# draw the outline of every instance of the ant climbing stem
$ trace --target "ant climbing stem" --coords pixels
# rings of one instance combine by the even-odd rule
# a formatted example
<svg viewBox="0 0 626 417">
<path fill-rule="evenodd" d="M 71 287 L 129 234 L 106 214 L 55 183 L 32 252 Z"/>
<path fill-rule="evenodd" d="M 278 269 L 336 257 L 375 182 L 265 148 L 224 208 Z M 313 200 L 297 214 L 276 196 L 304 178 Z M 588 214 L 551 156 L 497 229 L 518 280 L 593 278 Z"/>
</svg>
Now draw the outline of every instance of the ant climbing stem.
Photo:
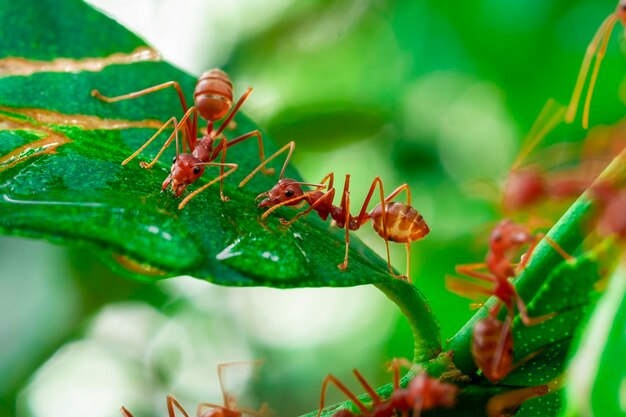
<svg viewBox="0 0 626 417">
<path fill-rule="evenodd" d="M 348 266 L 349 256 L 350 230 L 357 230 L 370 220 L 376 232 L 385 240 L 387 255 L 388 268 L 391 275 L 397 278 L 410 280 L 410 244 L 425 237 L 430 231 L 421 214 L 411 206 L 410 188 L 406 183 L 395 189 L 392 193 L 385 197 L 382 180 L 378 176 L 374 179 L 357 217 L 350 215 L 350 195 L 349 191 L 350 175 L 346 176 L 339 207 L 332 204 L 336 193 L 334 186 L 334 174 L 330 173 L 323 178 L 320 184 L 309 184 L 286 178 L 281 178 L 271 190 L 260 194 L 258 198 L 266 197 L 257 206 L 269 208 L 262 216 L 263 219 L 279 208 L 285 206 L 296 206 L 304 202 L 310 207 L 299 213 L 289 221 L 280 220 L 287 226 L 314 211 L 325 221 L 330 215 L 337 227 L 345 229 L 345 250 L 344 261 L 338 265 L 338 269 L 345 270 Z M 407 255 L 407 267 L 406 276 L 397 275 L 393 270 L 390 259 L 389 241 L 405 244 Z M 368 212 L 367 208 L 375 192 L 378 187 L 380 203 Z M 405 190 L 407 197 L 407 203 L 394 202 L 390 201 L 398 195 Z M 318 188 L 306 192 L 302 189 L 302 185 L 310 185 Z"/>
<path fill-rule="evenodd" d="M 620 0 L 617 5 L 615 11 L 608 16 L 603 22 L 598 29 L 587 48 L 578 76 L 568 108 L 565 119 L 566 123 L 571 123 L 575 118 L 582 92 L 592 61 L 595 55 L 595 64 L 590 79 L 584 106 L 582 125 L 584 129 L 588 128 L 589 111 L 592 97 L 600 66 L 605 55 L 608 43 L 615 24 L 619 21 L 626 27 L 626 0 Z"/>
<path fill-rule="evenodd" d="M 446 286 L 452 291 L 461 295 L 468 296 L 479 294 L 496 297 L 499 301 L 489 310 L 489 319 L 484 319 L 478 322 L 474 329 L 474 355 L 475 361 L 489 379 L 495 382 L 507 375 L 512 369 L 512 343 L 511 328 L 515 314 L 514 310 L 516 306 L 523 323 L 527 326 L 536 325 L 555 316 L 556 312 L 536 317 L 530 317 L 524 302 L 509 279 L 515 277 L 519 271 L 525 268 L 540 240 L 545 239 L 566 261 L 572 258 L 553 240 L 541 234 L 533 235 L 523 226 L 504 218 L 493 230 L 489 242 L 489 249 L 485 263 L 458 265 L 455 272 L 477 280 L 477 282 L 467 282 L 455 277 L 447 277 Z M 521 262 L 516 268 L 511 259 L 525 245 L 529 245 Z M 497 317 L 503 305 L 507 307 L 507 315 L 503 324 Z M 479 283 L 480 282 L 492 284 L 490 288 Z M 487 268 L 487 272 L 478 271 L 483 268 Z M 497 338 L 497 344 L 492 342 Z"/>
<path fill-rule="evenodd" d="M 235 164 L 225 164 L 227 149 L 253 137 L 257 139 L 261 164 L 253 173 L 260 171 L 266 174 L 273 174 L 273 169 L 266 169 L 264 148 L 261 134 L 259 130 L 252 131 L 228 141 L 222 134 L 252 92 L 252 88 L 248 88 L 233 106 L 233 86 L 226 73 L 218 69 L 214 69 L 202 74 L 196 85 L 194 93 L 194 106 L 187 107 L 180 85 L 175 80 L 135 92 L 115 97 L 106 97 L 96 90 L 92 91 L 93 96 L 108 103 L 137 98 L 173 86 L 178 94 L 184 114 L 179 123 L 173 116 L 163 126 L 136 151 L 121 163 L 125 165 L 135 158 L 172 123 L 175 128 L 157 154 L 150 163 L 141 162 L 140 166 L 147 169 L 153 167 L 176 137 L 177 155 L 173 162 L 168 176 L 161 187 L 164 191 L 169 185 L 175 196 L 179 197 L 188 186 L 198 180 L 204 172 L 204 166 L 220 166 L 220 175 L 208 184 L 220 181 L 220 196 L 223 201 L 229 200 L 223 193 L 223 180 L 239 166 Z M 207 119 L 207 133 L 198 139 L 198 118 Z M 180 210 L 194 197 L 207 188 L 207 184 L 189 195 L 179 205 Z M 178 140 L 178 133 L 182 128 L 183 134 L 182 153 L 179 153 Z M 215 128 L 215 122 L 224 119 L 219 127 Z M 221 163 L 212 163 L 220 156 Z M 230 171 L 224 170 L 230 166 Z M 191 152 L 187 152 L 188 147 Z"/>
</svg>

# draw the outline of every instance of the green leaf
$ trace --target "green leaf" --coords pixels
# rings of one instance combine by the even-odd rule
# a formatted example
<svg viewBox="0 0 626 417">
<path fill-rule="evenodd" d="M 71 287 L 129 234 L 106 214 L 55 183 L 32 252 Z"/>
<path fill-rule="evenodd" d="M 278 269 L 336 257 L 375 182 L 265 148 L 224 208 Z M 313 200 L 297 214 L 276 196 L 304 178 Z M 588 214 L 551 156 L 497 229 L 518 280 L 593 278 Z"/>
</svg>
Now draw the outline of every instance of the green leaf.
<svg viewBox="0 0 626 417">
<path fill-rule="evenodd" d="M 617 416 L 626 414 L 626 363 L 623 357 L 626 347 L 626 266 L 621 265 L 612 276 L 608 289 L 599 302 L 598 306 L 587 325 L 569 370 L 567 389 L 567 405 L 564 415 L 568 417 L 581 416 Z"/>
<path fill-rule="evenodd" d="M 94 88 L 111 97 L 173 80 L 179 81 L 189 103 L 196 79 L 160 60 L 157 53 L 129 31 L 79 1 L 1 2 L 3 32 L 17 35 L 6 37 L 0 46 L 0 232 L 7 234 L 44 238 L 61 244 L 82 245 L 92 249 L 115 270 L 134 279 L 150 280 L 188 274 L 217 284 L 235 286 L 309 287 L 375 284 L 403 309 L 418 337 L 420 355 L 434 356 L 440 349 L 438 326 L 422 294 L 411 285 L 392 278 L 385 263 L 355 236 L 351 238 L 349 270 L 342 272 L 336 267 L 344 258 L 344 232 L 312 215 L 287 229 L 278 220 L 295 215 L 294 209 L 284 209 L 262 221 L 263 210 L 256 207 L 255 196 L 273 187 L 278 175 L 258 175 L 242 189 L 237 184 L 260 162 L 258 146 L 254 139 L 228 149 L 227 161 L 239 164 L 238 170 L 224 181 L 224 192 L 231 200 L 221 201 L 217 184 L 190 201 L 182 211 L 177 208 L 180 200 L 161 192 L 161 184 L 168 174 L 175 149 L 172 145 L 150 171 L 139 167 L 138 162 L 152 159 L 171 131 L 166 131 L 126 167 L 119 165 L 172 116 L 182 117 L 181 105 L 174 91 L 161 91 L 136 99 L 107 104 L 89 95 Z M 259 128 L 242 114 L 236 115 L 236 128 L 224 132 L 230 139 Z M 216 176 L 217 168 L 209 167 L 201 180 L 188 188 L 195 189 Z M 264 133 L 267 156 L 278 149 Z M 285 174 L 293 179 L 301 177 L 290 167 Z M 275 160 L 276 169 L 283 163 Z"/>
</svg>

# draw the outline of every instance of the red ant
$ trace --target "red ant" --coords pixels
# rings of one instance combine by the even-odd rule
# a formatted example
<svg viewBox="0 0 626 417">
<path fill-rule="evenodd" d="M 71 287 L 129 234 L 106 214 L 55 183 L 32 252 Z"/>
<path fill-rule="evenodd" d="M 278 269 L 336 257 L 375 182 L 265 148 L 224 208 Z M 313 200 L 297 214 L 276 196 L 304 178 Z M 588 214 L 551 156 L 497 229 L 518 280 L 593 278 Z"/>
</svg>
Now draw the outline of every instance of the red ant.
<svg viewBox="0 0 626 417">
<path fill-rule="evenodd" d="M 538 164 L 522 166 L 530 153 L 563 119 L 565 108 L 550 98 L 543 108 L 526 138 L 524 144 L 509 173 L 503 190 L 502 203 L 506 213 L 526 209 L 547 198 L 560 199 L 579 196 L 591 183 L 600 169 L 593 169 L 594 165 L 585 160 L 579 167 L 564 169 L 557 173 L 548 174 Z M 563 146 L 555 146 L 550 151 L 556 152 L 560 155 L 550 154 L 548 159 L 555 163 L 563 153 Z M 548 149 L 540 154 L 545 157 Z"/>
<path fill-rule="evenodd" d="M 249 415 L 255 417 L 264 417 L 268 415 L 267 405 L 265 404 L 257 411 L 239 408 L 235 399 L 224 390 L 223 375 L 223 367 L 244 362 L 231 362 L 229 363 L 222 363 L 218 365 L 218 375 L 220 384 L 224 398 L 224 406 L 210 403 L 200 403 L 197 410 L 197 417 L 241 417 L 244 415 Z M 188 414 L 176 399 L 176 398 L 168 394 L 167 399 L 168 417 L 176 417 L 175 406 L 185 417 L 189 417 Z M 124 417 L 134 417 L 125 407 L 121 407 L 121 412 Z"/>
<path fill-rule="evenodd" d="M 459 389 L 456 385 L 441 382 L 430 376 L 423 370 L 414 377 L 408 384 L 406 388 L 400 388 L 400 379 L 399 370 L 400 366 L 407 366 L 408 361 L 394 360 L 391 365 L 394 372 L 393 385 L 393 393 L 385 402 L 355 368 L 353 372 L 374 403 L 370 409 L 360 400 L 342 383 L 331 373 L 323 380 L 320 407 L 317 417 L 320 417 L 324 407 L 326 390 L 330 381 L 348 397 L 359 410 L 361 414 L 357 414 L 347 409 L 342 409 L 333 414 L 333 417 L 354 417 L 358 415 L 365 417 L 393 417 L 399 411 L 404 417 L 412 410 L 412 417 L 419 417 L 422 411 L 440 407 L 452 408 L 456 403 L 456 399 Z"/>
<path fill-rule="evenodd" d="M 605 55 L 610 36 L 615 25 L 619 21 L 626 27 L 626 0 L 620 0 L 615 10 L 602 23 L 595 34 L 586 51 L 566 114 L 565 120 L 568 124 L 574 120 L 581 95 L 594 54 L 596 58 L 592 74 L 590 80 L 584 107 L 582 125 L 585 130 L 588 126 L 589 110 L 592 96 L 601 63 Z"/>
<path fill-rule="evenodd" d="M 504 219 L 498 223 L 492 232 L 489 241 L 489 249 L 485 263 L 461 265 L 457 265 L 456 272 L 495 285 L 492 289 L 474 282 L 466 282 L 454 277 L 447 277 L 447 287 L 454 292 L 464 295 L 476 293 L 496 296 L 499 301 L 489 312 L 492 321 L 482 321 L 481 325 L 485 328 L 478 333 L 486 332 L 483 338 L 487 338 L 486 334 L 491 334 L 487 330 L 494 332 L 498 324 L 494 321 L 503 305 L 507 308 L 508 312 L 505 322 L 500 328 L 500 336 L 498 340 L 498 348 L 492 362 L 494 381 L 504 376 L 502 370 L 508 368 L 507 362 L 512 356 L 507 357 L 506 349 L 513 346 L 510 331 L 514 315 L 514 305 L 517 305 L 521 320 L 527 326 L 538 324 L 554 316 L 556 312 L 534 318 L 529 317 L 524 303 L 514 286 L 509 280 L 517 274 L 511 259 L 523 245 L 530 245 L 517 269 L 522 270 L 528 262 L 536 246 L 544 236 L 540 235 L 533 236 L 526 228 L 508 219 Z M 572 259 L 558 244 L 551 239 L 545 237 L 550 245 L 565 259 Z M 489 272 L 480 272 L 476 270 L 486 267 Z"/>
<path fill-rule="evenodd" d="M 410 187 L 406 184 L 401 185 L 385 198 L 382 181 L 379 176 L 374 179 L 359 213 L 356 217 L 350 214 L 350 195 L 349 191 L 350 175 L 346 175 L 340 206 L 333 205 L 333 201 L 336 191 L 334 187 L 334 174 L 330 173 L 323 178 L 320 184 L 314 184 L 299 182 L 293 179 L 283 178 L 281 172 L 281 178 L 275 186 L 269 191 L 259 194 L 257 198 L 265 197 L 257 207 L 270 207 L 262 216 L 263 220 L 272 212 L 283 206 L 292 206 L 301 205 L 304 201 L 310 205 L 307 209 L 299 213 L 289 221 L 281 220 L 284 225 L 289 225 L 314 210 L 324 221 L 330 216 L 337 227 L 345 229 L 345 254 L 343 263 L 338 265 L 338 269 L 345 270 L 348 266 L 350 236 L 349 231 L 358 229 L 370 220 L 374 229 L 385 241 L 387 253 L 388 269 L 394 277 L 410 280 L 410 243 L 424 238 L 430 231 L 421 214 L 411 206 Z M 395 275 L 390 260 L 389 241 L 406 244 L 407 260 L 407 277 Z M 381 203 L 376 206 L 368 213 L 367 208 L 378 185 Z M 403 191 L 407 193 L 407 203 L 394 202 L 390 201 Z M 289 147 L 293 153 L 293 143 L 286 146 L 270 158 L 263 162 L 261 166 Z M 317 187 L 311 191 L 303 191 L 302 185 Z M 242 180 L 241 186 L 250 178 Z"/>
<path fill-rule="evenodd" d="M 162 127 L 135 152 L 121 163 L 125 165 L 138 155 L 172 123 L 175 129 L 153 160 L 149 163 L 141 162 L 140 166 L 147 169 L 152 167 L 176 137 L 176 156 L 173 160 L 170 173 L 161 186 L 163 191 L 169 186 L 176 197 L 180 196 L 187 186 L 198 180 L 204 172 L 205 166 L 220 166 L 220 175 L 185 197 L 177 208 L 182 209 L 192 198 L 216 182 L 220 181 L 220 196 L 223 201 L 229 200 L 223 193 L 223 179 L 239 168 L 237 164 L 225 163 L 227 149 L 252 137 L 256 137 L 259 145 L 259 155 L 262 163 L 265 159 L 261 134 L 257 129 L 229 141 L 220 137 L 252 91 L 251 86 L 246 90 L 233 107 L 233 86 L 227 74 L 218 69 L 213 69 L 201 75 L 196 85 L 194 93 L 194 105 L 188 109 L 180 85 L 175 81 L 171 81 L 139 91 L 115 97 L 105 97 L 97 90 L 93 90 L 91 94 L 99 99 L 109 103 L 140 97 L 171 86 L 177 90 L 184 113 L 179 123 L 175 117 L 170 118 Z M 198 140 L 198 117 L 207 120 L 207 133 Z M 178 134 L 180 125 L 184 125 L 183 150 L 179 153 Z M 272 174 L 274 169 L 261 168 L 265 174 Z M 214 123 L 227 116 L 217 129 Z M 218 157 L 221 151 L 221 163 L 214 162 Z M 187 154 L 187 144 L 192 152 Z M 226 167 L 231 168 L 225 172 Z"/>
</svg>

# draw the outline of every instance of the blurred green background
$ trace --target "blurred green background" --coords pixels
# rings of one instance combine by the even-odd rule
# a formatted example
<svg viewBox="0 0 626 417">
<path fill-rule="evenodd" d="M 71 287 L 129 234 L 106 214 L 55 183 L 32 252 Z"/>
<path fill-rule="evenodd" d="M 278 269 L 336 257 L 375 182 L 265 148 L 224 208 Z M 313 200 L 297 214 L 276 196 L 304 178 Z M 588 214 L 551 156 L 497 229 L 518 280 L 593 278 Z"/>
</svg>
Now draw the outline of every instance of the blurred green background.
<svg viewBox="0 0 626 417">
<path fill-rule="evenodd" d="M 381 175 L 388 191 L 406 181 L 412 188 L 414 206 L 421 211 L 433 232 L 413 247 L 412 278 L 429 299 L 440 322 L 443 340 L 452 336 L 471 314 L 467 300 L 445 291 L 444 278 L 458 264 L 483 260 L 488 226 L 501 216 L 495 184 L 502 181 L 536 115 L 550 96 L 567 104 L 586 47 L 600 23 L 615 8 L 615 0 L 474 0 L 470 1 L 290 0 L 189 1 L 162 0 L 90 0 L 162 51 L 165 58 L 195 75 L 218 65 L 229 73 L 239 94 L 250 84 L 256 90 L 243 109 L 281 144 L 293 139 L 298 143 L 293 161 L 306 179 L 313 182 L 334 171 L 341 187 L 345 173 L 351 173 L 352 201 L 361 202 L 374 176 Z M 252 366 L 230 366 L 226 388 L 250 408 L 266 400 L 278 416 L 293 416 L 317 409 L 322 378 L 330 371 L 353 387 L 351 370 L 358 367 L 375 387 L 390 380 L 382 365 L 394 356 L 411 357 L 413 341 L 407 324 L 394 305 L 373 287 L 289 290 L 220 288 L 185 276 L 153 284 L 128 281 L 113 274 L 87 251 L 17 238 L 0 238 L 0 336 L 0 414 L 24 416 L 119 416 L 118 408 L 123 404 L 137 416 L 166 415 L 165 394 L 174 394 L 192 414 L 198 401 L 221 402 L 215 366 L 219 362 L 262 358 L 266 360 L 257 377 Z M 616 27 L 600 74 L 591 111 L 591 126 L 614 123 L 624 114 L 622 27 Z M 384 257 L 384 242 L 367 226 L 356 234 Z M 585 135 L 578 125 L 558 128 L 558 140 L 578 141 Z M 404 272 L 404 248 L 397 244 L 392 253 L 393 265 Z M 330 402 L 344 400 L 333 390 Z"/>
</svg>

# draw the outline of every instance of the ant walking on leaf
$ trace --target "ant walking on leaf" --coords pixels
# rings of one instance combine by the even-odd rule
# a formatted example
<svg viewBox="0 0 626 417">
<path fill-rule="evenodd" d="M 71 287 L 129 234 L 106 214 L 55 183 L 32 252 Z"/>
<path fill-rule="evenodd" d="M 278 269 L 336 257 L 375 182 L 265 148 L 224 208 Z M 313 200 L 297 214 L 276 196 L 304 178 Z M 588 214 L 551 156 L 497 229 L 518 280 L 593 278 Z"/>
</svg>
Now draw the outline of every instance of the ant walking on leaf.
<svg viewBox="0 0 626 417">
<path fill-rule="evenodd" d="M 253 417 L 267 417 L 270 413 L 267 404 L 263 404 L 259 410 L 251 410 L 239 407 L 234 397 L 225 390 L 223 374 L 225 368 L 229 366 L 245 363 L 250 363 L 248 360 L 243 362 L 236 362 L 222 363 L 218 365 L 218 376 L 220 385 L 223 395 L 223 405 L 208 403 L 200 403 L 197 410 L 197 417 L 241 417 L 245 415 Z M 174 396 L 168 394 L 167 401 L 168 417 L 176 417 L 176 410 L 177 408 L 184 417 L 190 417 Z M 121 407 L 121 412 L 124 417 L 135 417 L 125 407 Z M 251 363 L 261 363 L 257 361 Z"/>
<path fill-rule="evenodd" d="M 566 123 L 572 123 L 575 118 L 584 85 L 594 56 L 595 56 L 595 62 L 589 83 L 583 111 L 582 125 L 584 129 L 588 129 L 589 119 L 589 112 L 592 96 L 600 66 L 605 55 L 608 43 L 615 24 L 619 21 L 626 27 L 626 0 L 620 0 L 617 5 L 615 11 L 608 16 L 603 22 L 598 29 L 587 48 L 578 76 L 567 111 L 565 119 Z"/>
<path fill-rule="evenodd" d="M 173 86 L 178 94 L 184 114 L 180 121 L 172 117 L 149 139 L 135 152 L 121 163 L 125 165 L 137 156 L 172 123 L 175 129 L 160 150 L 150 163 L 141 162 L 140 166 L 147 169 L 155 165 L 163 153 L 176 137 L 176 156 L 173 160 L 169 175 L 162 184 L 162 191 L 170 187 L 175 196 L 179 197 L 188 186 L 199 179 L 207 166 L 220 167 L 220 175 L 191 193 L 183 199 L 177 208 L 182 209 L 190 200 L 216 182 L 220 181 L 220 195 L 223 202 L 228 200 L 223 191 L 223 180 L 238 168 L 237 164 L 225 162 L 227 149 L 253 137 L 257 138 L 261 163 L 265 160 L 263 143 L 260 131 L 255 130 L 228 141 L 222 135 L 223 131 L 231 122 L 252 91 L 250 86 L 233 106 L 233 86 L 227 74 L 218 69 L 213 69 L 201 75 L 196 85 L 194 93 L 194 106 L 187 108 L 183 92 L 176 80 L 131 93 L 115 97 L 104 96 L 97 90 L 93 90 L 91 94 L 95 97 L 108 103 L 137 98 Z M 198 139 L 198 118 L 207 119 L 207 133 Z M 181 153 L 178 142 L 178 133 L 182 125 L 183 144 Z M 260 169 L 266 174 L 272 174 L 274 169 L 265 169 L 263 165 Z M 215 128 L 215 122 L 226 117 L 219 127 Z M 213 162 L 221 155 L 220 162 Z M 189 146 L 190 153 L 186 152 Z"/>
<path fill-rule="evenodd" d="M 382 180 L 378 176 L 374 179 L 357 217 L 350 214 L 350 174 L 346 176 L 339 207 L 332 204 L 337 190 L 334 187 L 334 173 L 330 173 L 323 178 L 320 184 L 311 184 L 283 177 L 284 167 L 279 182 L 270 190 L 258 195 L 257 199 L 264 197 L 257 207 L 270 207 L 262 216 L 263 220 L 280 207 L 309 205 L 309 207 L 288 221 L 281 219 L 283 225 L 290 225 L 314 210 L 324 221 L 330 216 L 337 227 L 345 229 L 345 252 L 344 261 L 337 266 L 343 271 L 348 268 L 349 256 L 350 230 L 357 230 L 370 220 L 377 233 L 385 240 L 388 268 L 392 276 L 410 281 L 410 244 L 425 237 L 430 230 L 420 213 L 411 206 L 411 197 L 409 185 L 403 184 L 385 197 Z M 397 275 L 393 270 L 390 259 L 389 241 L 405 244 L 407 256 L 406 276 Z M 279 154 L 289 149 L 286 164 L 293 151 L 294 145 L 292 141 L 261 164 L 257 170 Z M 381 202 L 368 212 L 367 208 L 375 192 L 378 187 Z M 407 194 L 407 203 L 391 201 L 403 191 Z M 304 191 L 302 186 L 314 186 L 314 190 Z M 244 185 L 255 172 L 241 182 L 240 187 Z"/>
</svg>

